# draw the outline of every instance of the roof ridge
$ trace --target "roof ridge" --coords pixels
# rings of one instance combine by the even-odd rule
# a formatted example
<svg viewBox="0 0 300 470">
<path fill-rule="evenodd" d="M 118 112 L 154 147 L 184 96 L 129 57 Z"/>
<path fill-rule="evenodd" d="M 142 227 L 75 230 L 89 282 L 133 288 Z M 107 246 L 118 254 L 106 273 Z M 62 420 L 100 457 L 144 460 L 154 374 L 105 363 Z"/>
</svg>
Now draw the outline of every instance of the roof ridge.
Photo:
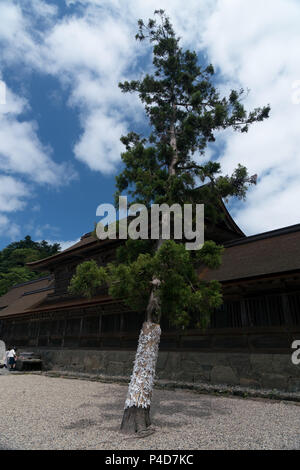
<svg viewBox="0 0 300 470">
<path fill-rule="evenodd" d="M 49 290 L 53 290 L 53 284 L 51 285 L 43 288 L 37 289 L 33 291 L 24 292 L 21 297 L 34 294 L 42 292 Z"/>
<path fill-rule="evenodd" d="M 299 224 L 295 224 L 290 226 L 282 227 L 284 228 L 275 229 L 246 237 L 241 238 L 224 243 L 224 247 L 229 247 L 243 244 L 250 243 L 256 241 L 283 235 L 300 231 L 300 222 Z"/>
<path fill-rule="evenodd" d="M 84 234 L 80 237 L 80 240 L 90 237 L 92 234 L 92 232 L 88 232 Z"/>
<path fill-rule="evenodd" d="M 30 280 L 23 283 L 16 284 L 11 287 L 10 290 L 16 288 L 33 283 L 38 282 L 42 280 L 48 279 L 52 279 L 54 277 L 50 275 L 47 276 L 44 276 L 39 278 Z"/>
</svg>

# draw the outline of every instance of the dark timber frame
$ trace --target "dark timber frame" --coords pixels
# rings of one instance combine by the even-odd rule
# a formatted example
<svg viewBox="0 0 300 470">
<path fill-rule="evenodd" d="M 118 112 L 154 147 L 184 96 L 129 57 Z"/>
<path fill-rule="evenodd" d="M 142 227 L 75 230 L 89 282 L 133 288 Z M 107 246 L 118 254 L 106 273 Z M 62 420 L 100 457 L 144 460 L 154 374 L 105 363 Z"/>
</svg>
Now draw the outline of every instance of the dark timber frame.
<svg viewBox="0 0 300 470">
<path fill-rule="evenodd" d="M 212 315 L 210 327 L 205 331 L 196 329 L 193 325 L 185 330 L 171 328 L 167 321 L 162 322 L 161 350 L 176 351 L 284 353 L 289 353 L 292 340 L 300 338 L 300 224 L 246 238 L 233 221 L 224 207 L 225 221 L 209 233 L 216 233 L 216 241 L 223 241 L 226 248 L 222 267 L 216 272 L 199 269 L 199 275 L 205 279 L 218 279 L 223 285 L 224 305 Z M 50 271 L 51 277 L 17 286 L 0 299 L 0 335 L 7 343 L 26 348 L 50 348 L 135 350 L 139 331 L 144 319 L 144 313 L 131 312 L 121 301 L 111 300 L 103 288 L 91 301 L 70 296 L 66 290 L 78 263 L 88 259 L 94 259 L 102 265 L 113 259 L 116 247 L 122 242 L 116 239 L 100 242 L 87 233 L 74 246 L 55 256 L 28 264 L 35 270 Z"/>
</svg>

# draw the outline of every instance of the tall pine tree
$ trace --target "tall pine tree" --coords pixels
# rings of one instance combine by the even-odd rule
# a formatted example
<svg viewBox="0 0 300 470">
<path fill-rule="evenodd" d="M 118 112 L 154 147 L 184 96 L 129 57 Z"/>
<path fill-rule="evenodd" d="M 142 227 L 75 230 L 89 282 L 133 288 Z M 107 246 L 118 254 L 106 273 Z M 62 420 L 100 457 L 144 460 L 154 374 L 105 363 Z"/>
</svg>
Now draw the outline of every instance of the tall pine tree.
<svg viewBox="0 0 300 470">
<path fill-rule="evenodd" d="M 149 121 L 149 133 L 145 137 L 132 132 L 121 138 L 126 149 L 122 156 L 124 169 L 117 177 L 116 204 L 120 194 L 127 192 L 135 202 L 144 204 L 148 209 L 154 204 L 205 204 L 205 219 L 215 224 L 221 213 L 219 206 L 221 199 L 230 197 L 245 198 L 248 186 L 256 182 L 256 177 L 249 177 L 246 167 L 239 165 L 232 175 L 222 175 L 219 162 L 207 160 L 206 153 L 207 145 L 215 141 L 218 131 L 230 128 L 236 131 L 247 132 L 250 124 L 267 118 L 270 110 L 269 105 L 247 113 L 242 103 L 244 90 L 232 90 L 228 97 L 221 97 L 214 84 L 214 70 L 212 65 L 200 66 L 197 54 L 188 50 L 183 50 L 168 17 L 163 10 L 155 11 L 156 19 L 151 19 L 146 23 L 139 19 L 136 39 L 140 41 L 148 40 L 152 46 L 154 73 L 145 75 L 143 79 L 118 84 L 124 93 L 137 93 L 143 104 Z M 105 267 L 98 267 L 92 260 L 81 264 L 71 282 L 70 291 L 90 296 L 95 289 L 104 283 L 108 284 L 110 295 L 123 300 L 131 309 L 145 312 L 145 321 L 142 327 L 133 372 L 129 386 L 121 428 L 124 432 L 136 432 L 140 435 L 146 435 L 152 432 L 150 417 L 150 405 L 161 330 L 159 321 L 163 315 L 177 326 L 188 326 L 191 318 L 197 318 L 198 325 L 204 327 L 209 323 L 210 312 L 222 303 L 221 287 L 217 281 L 207 282 L 200 281 L 197 270 L 201 264 L 215 269 L 221 262 L 222 248 L 211 241 L 206 241 L 198 252 L 187 251 L 184 244 L 160 237 L 156 240 L 129 240 L 117 252 L 116 261 Z"/>
</svg>

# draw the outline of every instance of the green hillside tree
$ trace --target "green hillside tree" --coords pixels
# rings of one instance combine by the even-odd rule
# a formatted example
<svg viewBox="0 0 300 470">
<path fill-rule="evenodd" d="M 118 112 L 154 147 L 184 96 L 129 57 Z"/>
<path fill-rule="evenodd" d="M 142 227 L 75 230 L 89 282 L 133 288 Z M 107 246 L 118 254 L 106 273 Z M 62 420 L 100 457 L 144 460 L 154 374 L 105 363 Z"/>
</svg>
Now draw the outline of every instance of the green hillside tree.
<svg viewBox="0 0 300 470">
<path fill-rule="evenodd" d="M 60 246 L 58 243 L 50 244 L 46 241 L 34 242 L 28 234 L 24 239 L 11 243 L 0 252 L 0 295 L 5 294 L 13 285 L 33 280 L 48 274 L 48 273 L 34 272 L 26 266 L 26 263 L 39 260 L 55 254 L 60 251 Z"/>
<path fill-rule="evenodd" d="M 117 177 L 116 205 L 120 195 L 127 192 L 133 202 L 144 204 L 149 209 L 154 204 L 205 204 L 205 220 L 215 224 L 221 216 L 219 208 L 221 199 L 232 196 L 243 199 L 250 184 L 256 183 L 256 177 L 249 177 L 246 167 L 239 165 L 232 175 L 222 175 L 219 162 L 208 160 L 206 153 L 207 146 L 214 142 L 221 130 L 230 129 L 246 133 L 250 124 L 268 118 L 270 107 L 266 106 L 247 112 L 242 104 L 244 90 L 232 90 L 227 97 L 221 97 L 215 86 L 215 73 L 212 65 L 202 65 L 196 53 L 182 48 L 169 19 L 163 10 L 155 11 L 155 18 L 148 21 L 139 20 L 136 39 L 140 41 L 149 40 L 153 54 L 153 73 L 144 75 L 140 80 L 126 81 L 118 85 L 124 93 L 137 93 L 144 105 L 149 124 L 149 132 L 143 136 L 133 132 L 121 138 L 125 148 L 122 158 L 124 169 Z M 202 327 L 208 326 L 210 313 L 222 303 L 221 287 L 217 281 L 207 282 L 200 281 L 197 270 L 201 264 L 215 269 L 220 265 L 223 248 L 208 240 L 199 251 L 186 251 L 184 243 L 172 240 L 164 240 L 161 236 L 156 240 L 128 240 L 117 252 L 116 260 L 104 267 L 98 267 L 94 261 L 87 261 L 79 266 L 70 286 L 70 292 L 91 296 L 93 291 L 105 283 L 111 296 L 122 299 L 133 310 L 145 313 L 145 321 L 141 330 L 133 372 L 129 386 L 121 428 L 125 432 L 136 432 L 142 436 L 151 433 L 150 407 L 160 335 L 160 321 L 163 315 L 172 323 L 181 327 L 188 326 L 192 317 Z"/>
</svg>

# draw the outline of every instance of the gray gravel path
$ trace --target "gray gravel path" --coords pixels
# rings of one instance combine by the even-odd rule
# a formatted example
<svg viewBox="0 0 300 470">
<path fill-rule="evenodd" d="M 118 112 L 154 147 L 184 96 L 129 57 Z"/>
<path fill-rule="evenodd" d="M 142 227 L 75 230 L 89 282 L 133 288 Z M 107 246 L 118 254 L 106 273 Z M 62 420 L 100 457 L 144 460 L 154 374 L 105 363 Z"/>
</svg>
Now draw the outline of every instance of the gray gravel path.
<svg viewBox="0 0 300 470">
<path fill-rule="evenodd" d="M 45 377 L 41 375 L 0 374 L 0 395 L 1 412 L 0 425 L 0 448 L 29 449 L 147 449 L 151 450 L 202 449 L 300 449 L 300 407 L 297 403 L 210 396 L 181 390 L 155 390 L 152 411 L 153 422 L 157 430 L 152 436 L 144 439 L 128 438 L 118 432 L 126 391 L 126 386 L 71 379 Z M 11 441 L 12 434 L 16 438 Z"/>
</svg>

